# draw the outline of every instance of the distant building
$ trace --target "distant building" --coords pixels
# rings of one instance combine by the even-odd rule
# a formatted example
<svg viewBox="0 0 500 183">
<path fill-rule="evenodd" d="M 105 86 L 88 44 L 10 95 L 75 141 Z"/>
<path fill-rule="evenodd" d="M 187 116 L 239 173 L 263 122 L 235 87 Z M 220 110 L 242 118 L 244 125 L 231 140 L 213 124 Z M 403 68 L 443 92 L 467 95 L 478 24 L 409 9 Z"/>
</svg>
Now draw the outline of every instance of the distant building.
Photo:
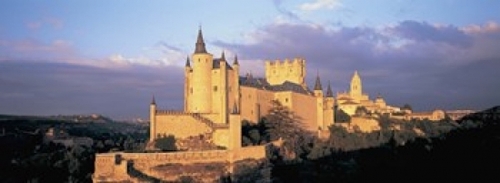
<svg viewBox="0 0 500 183">
<path fill-rule="evenodd" d="M 437 109 L 432 111 L 426 112 L 414 112 L 406 114 L 404 117 L 407 120 L 417 119 L 418 120 L 423 120 L 425 119 L 433 121 L 438 121 L 446 118 L 446 114 L 443 110 Z"/>
<path fill-rule="evenodd" d="M 472 110 L 450 110 L 446 111 L 446 114 L 453 120 L 458 120 L 467 115 L 470 114 L 477 112 L 478 111 Z"/>
<path fill-rule="evenodd" d="M 62 130 L 52 127 L 48 129 L 47 128 L 44 139 L 45 142 L 51 142 L 61 144 L 67 147 L 72 147 L 76 145 L 91 147 L 93 144 L 93 139 L 88 137 L 74 137 L 70 136 Z"/>
<path fill-rule="evenodd" d="M 368 94 L 363 93 L 361 77 L 356 70 L 353 75 L 351 80 L 349 92 L 343 92 L 337 93 L 337 105 L 338 109 L 342 110 L 346 113 L 350 115 L 354 115 L 359 107 L 364 107 L 370 113 L 381 113 L 379 114 L 399 112 L 400 108 L 387 105 L 385 101 L 381 95 L 378 95 L 374 100 L 370 100 Z"/>
</svg>

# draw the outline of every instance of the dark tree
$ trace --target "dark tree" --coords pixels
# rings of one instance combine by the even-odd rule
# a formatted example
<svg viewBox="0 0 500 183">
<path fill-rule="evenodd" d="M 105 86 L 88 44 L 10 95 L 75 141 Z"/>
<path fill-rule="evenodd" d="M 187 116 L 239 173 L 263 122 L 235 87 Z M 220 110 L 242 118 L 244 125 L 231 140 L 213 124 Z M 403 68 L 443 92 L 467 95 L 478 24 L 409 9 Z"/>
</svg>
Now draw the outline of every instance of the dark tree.
<svg viewBox="0 0 500 183">
<path fill-rule="evenodd" d="M 409 104 L 404 104 L 402 108 L 400 109 L 404 110 L 408 110 L 413 111 L 411 105 Z"/>
<path fill-rule="evenodd" d="M 335 109 L 335 122 L 350 122 L 350 119 L 351 117 L 341 109 L 337 109 L 336 111 Z"/>
<path fill-rule="evenodd" d="M 163 151 L 176 151 L 177 149 L 176 144 L 176 140 L 174 136 L 172 135 L 167 135 L 169 136 L 164 136 L 155 140 L 155 147 Z"/>
<path fill-rule="evenodd" d="M 302 127 L 303 125 L 299 117 L 294 114 L 293 111 L 289 110 L 288 107 L 284 106 L 277 100 L 271 100 L 272 106 L 269 111 L 268 115 L 264 116 L 263 123 L 266 128 L 265 134 L 267 138 L 271 141 L 278 140 L 279 138 L 286 139 L 295 139 L 299 135 L 304 133 Z"/>
</svg>

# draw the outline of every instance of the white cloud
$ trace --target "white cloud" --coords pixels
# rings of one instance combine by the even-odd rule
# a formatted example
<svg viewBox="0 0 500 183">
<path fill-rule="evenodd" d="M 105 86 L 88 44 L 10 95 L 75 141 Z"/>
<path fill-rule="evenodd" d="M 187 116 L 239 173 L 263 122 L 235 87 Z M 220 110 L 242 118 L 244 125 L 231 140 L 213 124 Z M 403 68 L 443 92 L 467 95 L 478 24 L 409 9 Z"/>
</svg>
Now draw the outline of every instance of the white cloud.
<svg viewBox="0 0 500 183">
<path fill-rule="evenodd" d="M 313 11 L 321 9 L 334 9 L 342 7 L 342 2 L 341 4 L 340 0 L 317 0 L 314 2 L 308 3 L 304 3 L 299 6 L 299 9 L 305 11 Z"/>
<path fill-rule="evenodd" d="M 477 25 L 475 24 L 463 27 L 462 30 L 467 33 L 471 34 L 478 33 L 499 32 L 500 32 L 500 24 L 499 24 L 496 22 L 490 21 L 492 22 L 487 22 L 487 23 L 481 26 L 482 25 Z"/>
<path fill-rule="evenodd" d="M 36 21 L 32 21 L 28 22 L 25 24 L 27 28 L 28 28 L 31 30 L 38 30 L 46 26 L 52 27 L 54 29 L 62 29 L 64 26 L 64 21 L 58 18 L 52 17 L 45 17 Z"/>
</svg>

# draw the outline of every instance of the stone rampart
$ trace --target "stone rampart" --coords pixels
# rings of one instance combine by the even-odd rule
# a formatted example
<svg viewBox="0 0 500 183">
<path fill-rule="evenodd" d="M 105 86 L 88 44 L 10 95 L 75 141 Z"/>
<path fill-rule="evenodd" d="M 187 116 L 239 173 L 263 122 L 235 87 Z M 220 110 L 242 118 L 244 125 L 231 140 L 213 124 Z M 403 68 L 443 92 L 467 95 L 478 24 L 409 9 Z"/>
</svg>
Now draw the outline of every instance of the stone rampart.
<svg viewBox="0 0 500 183">
<path fill-rule="evenodd" d="M 155 128 L 155 132 L 156 132 L 155 136 L 162 136 L 173 135 L 177 138 L 185 138 L 193 136 L 196 136 L 213 132 L 213 127 L 211 127 L 210 123 L 206 123 L 202 122 L 203 121 L 192 114 L 180 112 L 168 111 L 157 111 L 156 117 Z"/>
<path fill-rule="evenodd" d="M 119 152 L 96 154 L 95 163 L 95 171 L 93 175 L 94 182 L 121 181 L 135 179 L 129 175 L 128 170 L 133 166 L 134 170 L 138 171 L 145 175 L 153 177 L 161 177 L 158 171 L 155 170 L 155 167 L 169 165 L 178 164 L 185 165 L 205 163 L 220 163 L 227 164 L 229 168 L 231 164 L 237 161 L 248 159 L 254 159 L 258 160 L 267 158 L 267 146 L 255 146 L 239 148 L 234 150 L 220 150 L 198 151 L 181 152 L 159 153 L 123 153 Z M 227 170 L 232 172 L 232 169 Z"/>
</svg>

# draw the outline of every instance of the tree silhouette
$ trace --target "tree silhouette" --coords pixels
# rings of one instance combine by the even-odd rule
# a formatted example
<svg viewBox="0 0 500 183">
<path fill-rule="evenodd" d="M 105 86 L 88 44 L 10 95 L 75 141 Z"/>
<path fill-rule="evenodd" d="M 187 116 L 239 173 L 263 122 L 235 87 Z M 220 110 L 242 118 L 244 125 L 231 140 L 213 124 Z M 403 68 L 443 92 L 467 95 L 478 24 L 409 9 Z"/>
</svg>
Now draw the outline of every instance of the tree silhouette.
<svg viewBox="0 0 500 183">
<path fill-rule="evenodd" d="M 155 140 L 155 147 L 163 151 L 176 151 L 177 149 L 176 144 L 176 140 L 174 136 L 172 135 L 166 135 L 168 136 L 164 136 Z"/>
</svg>

